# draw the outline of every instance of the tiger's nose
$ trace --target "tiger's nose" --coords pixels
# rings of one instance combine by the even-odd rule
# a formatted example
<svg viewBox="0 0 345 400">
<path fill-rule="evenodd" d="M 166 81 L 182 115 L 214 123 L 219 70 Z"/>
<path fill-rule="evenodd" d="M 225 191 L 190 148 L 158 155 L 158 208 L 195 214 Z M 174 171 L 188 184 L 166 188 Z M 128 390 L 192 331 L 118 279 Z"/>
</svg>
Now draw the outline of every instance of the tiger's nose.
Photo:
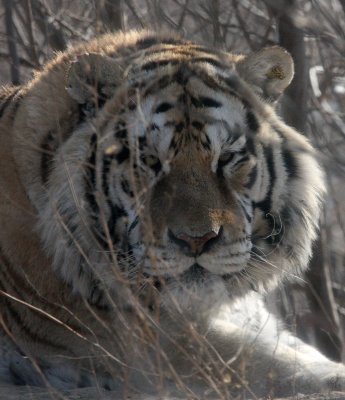
<svg viewBox="0 0 345 400">
<path fill-rule="evenodd" d="M 182 251 L 188 255 L 193 256 L 197 256 L 209 250 L 213 244 L 215 244 L 220 234 L 220 229 L 218 233 L 214 231 L 208 232 L 202 236 L 192 236 L 186 233 L 180 233 L 176 235 L 170 230 L 168 232 L 170 239 L 180 247 Z"/>
</svg>

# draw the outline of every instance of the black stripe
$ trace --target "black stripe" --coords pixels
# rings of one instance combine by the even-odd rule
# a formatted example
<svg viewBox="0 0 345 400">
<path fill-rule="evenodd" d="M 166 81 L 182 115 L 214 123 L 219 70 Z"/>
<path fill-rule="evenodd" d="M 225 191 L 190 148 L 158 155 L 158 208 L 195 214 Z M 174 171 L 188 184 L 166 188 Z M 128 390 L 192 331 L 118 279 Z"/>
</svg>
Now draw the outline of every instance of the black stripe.
<svg viewBox="0 0 345 400">
<path fill-rule="evenodd" d="M 122 139 L 126 138 L 128 133 L 127 134 L 127 129 L 121 129 L 115 132 L 115 134 L 116 138 L 121 139 Z"/>
<path fill-rule="evenodd" d="M 103 229 L 100 225 L 98 220 L 99 208 L 95 195 L 96 191 L 96 165 L 97 143 L 97 134 L 92 134 L 90 142 L 90 148 L 91 152 L 86 164 L 85 191 L 85 195 L 91 211 L 91 216 L 93 220 L 93 223 L 91 227 L 99 243 L 103 248 L 108 249 L 110 244 L 106 241 L 106 236 Z M 108 177 L 111 165 L 111 161 L 117 156 L 112 155 L 110 156 L 105 156 L 103 160 L 102 173 L 102 189 L 110 210 L 110 216 L 107 222 L 109 232 L 114 242 L 118 240 L 115 235 L 115 228 L 117 219 L 126 215 L 124 211 L 117 206 L 112 204 L 109 197 L 109 190 Z"/>
<path fill-rule="evenodd" d="M 40 170 L 41 180 L 44 186 L 47 184 L 51 171 L 52 171 L 53 157 L 57 148 L 54 142 L 54 135 L 52 131 L 49 131 L 47 135 L 43 139 L 40 147 L 42 153 L 41 157 Z"/>
<path fill-rule="evenodd" d="M 223 162 L 219 160 L 218 161 L 216 173 L 219 178 L 223 178 L 224 176 L 223 172 L 223 168 L 230 160 L 228 162 L 228 160 L 225 162 Z"/>
<path fill-rule="evenodd" d="M 209 151 L 211 148 L 211 143 L 210 139 L 206 133 L 205 133 L 202 139 L 203 139 L 203 146 L 207 148 Z"/>
<path fill-rule="evenodd" d="M 145 56 L 150 57 L 154 55 L 169 53 L 176 55 L 187 56 L 180 60 L 186 62 L 193 59 L 196 55 L 196 52 L 194 48 L 190 48 L 189 46 L 178 46 L 176 47 L 170 47 L 156 48 L 148 50 L 145 54 Z"/>
<path fill-rule="evenodd" d="M 224 64 L 218 60 L 210 57 L 196 57 L 190 60 L 191 63 L 207 63 L 219 68 L 224 68 Z"/>
<path fill-rule="evenodd" d="M 271 147 L 267 146 L 265 147 L 264 148 L 264 153 L 266 160 L 268 169 L 269 177 L 269 189 L 264 200 L 260 202 L 256 203 L 256 207 L 260 208 L 264 213 L 265 215 L 271 211 L 272 203 L 272 199 L 271 199 L 274 186 L 275 186 L 276 176 L 274 161 L 273 156 L 273 151 Z"/>
<path fill-rule="evenodd" d="M 174 107 L 173 105 L 167 102 L 164 102 L 162 103 L 156 108 L 155 113 L 162 113 L 167 111 Z"/>
<path fill-rule="evenodd" d="M 210 54 L 211 55 L 222 56 L 221 52 L 217 49 L 214 49 L 208 48 L 202 45 L 196 44 L 191 44 L 189 47 L 194 51 L 196 51 L 202 53 Z"/>
<path fill-rule="evenodd" d="M 90 147 L 91 153 L 87 161 L 86 165 L 85 188 L 85 193 L 86 199 L 89 205 L 92 212 L 94 219 L 97 214 L 98 216 L 99 209 L 98 204 L 95 197 L 96 185 L 96 163 L 97 141 L 97 134 L 92 134 L 90 142 Z"/>
<path fill-rule="evenodd" d="M 222 103 L 216 100 L 209 97 L 203 97 L 196 98 L 191 95 L 190 94 L 190 98 L 192 103 L 194 107 L 199 108 L 207 107 L 210 108 L 217 108 L 222 107 Z"/>
<path fill-rule="evenodd" d="M 168 86 L 173 83 L 172 79 L 170 75 L 165 75 L 158 80 L 157 85 L 160 90 L 164 89 Z"/>
<path fill-rule="evenodd" d="M 180 63 L 181 62 L 180 60 L 172 59 L 166 59 L 168 60 L 151 61 L 141 66 L 141 70 L 148 71 L 150 71 L 158 68 L 161 67 L 169 65 L 176 65 Z"/>
<path fill-rule="evenodd" d="M 180 85 L 185 86 L 187 83 L 189 79 L 192 74 L 189 68 L 188 68 L 184 63 L 173 76 L 172 79 L 172 81 L 177 83 Z"/>
<path fill-rule="evenodd" d="M 186 44 L 186 42 L 180 39 L 170 38 L 163 38 L 152 36 L 148 36 L 137 41 L 136 44 L 139 50 L 143 50 L 153 46 L 162 44 L 163 45 L 173 45 Z"/>
<path fill-rule="evenodd" d="M 119 139 L 124 139 L 127 137 L 128 133 L 127 134 L 126 124 L 124 121 L 120 120 L 115 124 L 114 131 L 114 136 Z"/>
<path fill-rule="evenodd" d="M 92 212 L 92 217 L 94 221 L 92 228 L 95 235 L 98 241 L 103 248 L 108 249 L 109 245 L 105 233 L 98 220 L 99 210 L 99 206 L 95 198 L 96 186 L 96 159 L 97 143 L 95 138 L 91 138 L 93 150 L 89 158 L 88 185 L 88 189 L 86 192 L 86 196 Z M 109 197 L 109 187 L 108 176 L 110 171 L 111 163 L 115 155 L 105 156 L 103 160 L 102 173 L 102 189 L 105 196 L 107 204 L 110 210 L 110 216 L 107 222 L 108 230 L 111 237 L 115 242 L 119 239 L 115 237 L 115 228 L 117 219 L 121 216 L 125 215 L 119 207 L 113 205 Z M 97 304 L 91 303 L 95 305 Z"/>
<path fill-rule="evenodd" d="M 130 187 L 128 182 L 127 179 L 123 178 L 121 181 L 121 187 L 125 194 L 126 193 L 129 197 L 133 198 L 134 196 L 134 194 Z"/>
<path fill-rule="evenodd" d="M 227 89 L 226 91 L 233 96 L 239 99 L 243 104 L 246 108 L 250 108 L 250 106 L 248 102 L 238 93 L 239 83 L 239 82 L 238 78 L 234 75 L 230 77 L 224 77 L 220 75 L 217 75 L 217 79 L 221 82 L 226 85 Z"/>
<path fill-rule="evenodd" d="M 252 111 L 248 110 L 247 109 L 246 116 L 246 122 L 249 129 L 255 133 L 259 131 L 260 125 L 256 117 Z"/>
<path fill-rule="evenodd" d="M 119 165 L 125 161 L 129 158 L 130 154 L 129 149 L 126 144 L 123 144 L 121 151 L 118 153 L 117 153 L 115 157 Z"/>
<path fill-rule="evenodd" d="M 292 152 L 291 151 L 287 149 L 283 149 L 282 152 L 282 156 L 286 172 L 289 178 L 296 178 L 298 175 L 298 166 L 296 158 L 294 157 Z"/>
<path fill-rule="evenodd" d="M 119 206 L 114 204 L 108 199 L 107 203 L 110 209 L 110 216 L 107 222 L 109 233 L 112 239 L 114 245 L 118 242 L 119 242 L 120 238 L 117 237 L 116 232 L 116 224 L 120 218 L 127 216 L 127 214 L 124 209 L 119 207 Z M 103 243 L 104 246 L 105 244 L 105 249 L 109 247 L 107 243 Z"/>
<path fill-rule="evenodd" d="M 248 160 L 249 162 L 249 158 L 248 154 L 246 154 L 242 156 L 243 151 L 242 151 L 235 154 L 240 155 L 240 158 L 237 160 L 232 164 L 232 168 L 236 167 L 237 166 L 247 162 Z"/>
<path fill-rule="evenodd" d="M 142 153 L 144 149 L 147 145 L 147 143 L 146 136 L 140 136 L 138 140 L 139 144 L 139 149 L 141 154 Z"/>
<path fill-rule="evenodd" d="M 257 156 L 256 155 L 255 147 L 254 136 L 249 134 L 247 135 L 246 136 L 246 147 L 249 153 L 253 155 L 253 156 Z"/>
<path fill-rule="evenodd" d="M 239 202 L 243 213 L 248 223 L 251 223 L 252 221 L 252 217 L 248 212 L 245 206 L 246 205 L 243 205 L 241 201 Z"/>
<path fill-rule="evenodd" d="M 150 47 L 158 44 L 162 42 L 156 37 L 152 36 L 150 36 L 140 39 L 136 42 L 136 46 L 137 46 L 139 50 L 143 50 Z"/>
<path fill-rule="evenodd" d="M 206 86 L 212 90 L 219 92 L 225 93 L 234 97 L 240 100 L 241 101 L 243 101 L 240 95 L 234 90 L 225 82 L 225 78 L 218 75 L 212 76 L 203 70 L 199 69 L 201 70 L 193 71 L 193 77 L 196 78 L 200 79 L 201 82 Z"/>
<path fill-rule="evenodd" d="M 109 232 L 114 243 L 119 240 L 115 234 L 116 223 L 118 219 L 126 215 L 125 211 L 117 205 L 113 204 L 109 196 L 109 186 L 108 177 L 110 170 L 111 162 L 114 156 L 108 157 L 104 159 L 103 163 L 102 180 L 102 187 L 106 198 L 107 204 L 110 210 L 110 216 L 107 222 Z M 122 160 L 122 156 L 118 154 L 116 157 L 117 161 Z M 123 182 L 121 181 L 121 187 Z M 124 148 L 128 150 L 125 146 Z M 102 244 L 105 245 L 105 243 Z"/>
<path fill-rule="evenodd" d="M 166 74 L 157 81 L 154 81 L 149 87 L 148 85 L 146 89 L 142 95 L 143 100 L 144 99 L 148 96 L 157 92 L 158 91 L 162 90 L 175 83 L 173 76 Z"/>
<path fill-rule="evenodd" d="M 111 163 L 113 159 L 113 155 L 107 156 L 105 155 L 103 159 L 102 176 L 102 187 L 105 197 L 108 197 L 109 193 L 109 185 L 107 179 L 108 174 L 109 174 Z"/>
<path fill-rule="evenodd" d="M 191 124 L 195 129 L 199 130 L 202 130 L 204 126 L 204 124 L 198 121 L 194 120 L 194 122 L 193 120 Z"/>
<path fill-rule="evenodd" d="M 173 130 L 177 133 L 181 133 L 181 132 L 184 128 L 185 124 L 184 126 L 184 122 L 180 122 L 175 125 L 175 130 Z"/>
<path fill-rule="evenodd" d="M 160 130 L 158 125 L 154 123 L 150 125 L 150 130 L 152 131 L 156 130 Z"/>
<path fill-rule="evenodd" d="M 129 227 L 128 229 L 128 233 L 129 235 L 131 231 L 138 225 L 139 221 L 139 217 L 137 215 L 136 217 Z"/>
<path fill-rule="evenodd" d="M 249 178 L 247 183 L 246 186 L 249 189 L 251 189 L 256 181 L 257 180 L 258 170 L 256 164 L 252 169 L 249 174 Z"/>
</svg>

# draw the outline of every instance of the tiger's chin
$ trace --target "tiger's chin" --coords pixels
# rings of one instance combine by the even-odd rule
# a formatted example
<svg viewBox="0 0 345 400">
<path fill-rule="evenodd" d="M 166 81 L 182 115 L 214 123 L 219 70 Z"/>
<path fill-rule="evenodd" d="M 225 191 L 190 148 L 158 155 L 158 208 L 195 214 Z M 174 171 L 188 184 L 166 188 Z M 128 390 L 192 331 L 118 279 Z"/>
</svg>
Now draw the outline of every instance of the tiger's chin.
<svg viewBox="0 0 345 400">
<path fill-rule="evenodd" d="M 227 285 L 228 276 L 225 277 L 211 272 L 196 263 L 195 263 L 181 274 L 172 276 L 158 277 L 150 276 L 152 283 L 155 288 L 155 302 L 149 306 L 155 308 L 153 304 L 158 302 L 161 308 L 169 312 L 180 314 L 185 316 L 194 315 L 203 316 L 210 313 L 213 309 L 225 301 L 229 299 L 229 295 Z"/>
</svg>

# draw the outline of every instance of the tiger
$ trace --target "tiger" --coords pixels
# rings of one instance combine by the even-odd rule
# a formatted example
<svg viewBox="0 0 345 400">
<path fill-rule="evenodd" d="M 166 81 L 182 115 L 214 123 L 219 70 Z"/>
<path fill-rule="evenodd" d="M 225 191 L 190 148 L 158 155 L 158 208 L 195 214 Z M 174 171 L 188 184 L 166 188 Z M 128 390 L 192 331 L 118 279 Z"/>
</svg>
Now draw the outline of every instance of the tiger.
<svg viewBox="0 0 345 400">
<path fill-rule="evenodd" d="M 265 295 L 287 281 L 301 278 L 311 256 L 311 246 L 316 237 L 326 182 L 316 152 L 305 136 L 283 122 L 276 111 L 278 100 L 293 79 L 294 65 L 291 55 L 279 46 L 268 47 L 245 56 L 208 47 L 175 35 L 145 31 L 132 31 L 125 33 L 109 33 L 87 42 L 76 44 L 58 54 L 27 83 L 17 87 L 5 86 L 0 91 L 0 183 L 0 303 L 0 381 L 16 385 L 46 386 L 58 391 L 89 386 L 140 393 L 182 395 L 189 398 L 228 398 L 232 396 L 277 396 L 345 389 L 345 367 L 330 360 L 286 330 L 281 321 L 266 309 Z"/>
</svg>

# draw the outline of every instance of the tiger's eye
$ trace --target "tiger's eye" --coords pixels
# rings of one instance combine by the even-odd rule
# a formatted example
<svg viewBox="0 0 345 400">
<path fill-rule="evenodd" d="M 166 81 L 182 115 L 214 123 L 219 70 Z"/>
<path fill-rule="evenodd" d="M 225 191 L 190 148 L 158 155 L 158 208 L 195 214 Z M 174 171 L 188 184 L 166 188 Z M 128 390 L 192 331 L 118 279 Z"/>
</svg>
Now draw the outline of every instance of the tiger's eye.
<svg viewBox="0 0 345 400">
<path fill-rule="evenodd" d="M 154 167 L 157 163 L 160 163 L 160 160 L 156 157 L 151 155 L 146 157 L 145 157 L 144 161 L 146 165 L 150 167 Z"/>
<path fill-rule="evenodd" d="M 223 166 L 230 162 L 233 158 L 235 154 L 234 152 L 231 152 L 227 151 L 229 152 L 224 152 L 224 153 L 220 155 L 218 162 L 219 164 Z"/>
<path fill-rule="evenodd" d="M 162 166 L 159 158 L 153 155 L 145 155 L 147 156 L 142 156 L 142 158 L 141 158 L 144 164 L 153 170 L 156 174 L 161 170 Z"/>
</svg>

